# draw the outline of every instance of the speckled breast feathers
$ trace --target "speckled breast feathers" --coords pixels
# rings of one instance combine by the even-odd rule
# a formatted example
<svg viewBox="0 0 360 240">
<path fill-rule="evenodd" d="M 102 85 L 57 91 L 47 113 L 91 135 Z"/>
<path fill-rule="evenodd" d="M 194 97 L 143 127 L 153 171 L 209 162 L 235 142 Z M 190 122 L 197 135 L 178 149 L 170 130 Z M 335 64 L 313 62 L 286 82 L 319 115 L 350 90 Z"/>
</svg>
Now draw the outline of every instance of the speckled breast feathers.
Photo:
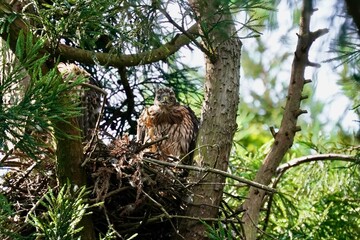
<svg viewBox="0 0 360 240">
<path fill-rule="evenodd" d="M 161 154 L 181 158 L 193 149 L 198 128 L 198 121 L 193 111 L 189 107 L 181 105 L 177 102 L 175 94 L 171 88 L 161 88 L 156 91 L 154 103 L 155 104 L 143 110 L 138 122 L 137 140 L 142 143 L 152 142 L 167 136 L 167 139 L 165 139 L 150 148 L 151 152 L 160 151 Z"/>
</svg>

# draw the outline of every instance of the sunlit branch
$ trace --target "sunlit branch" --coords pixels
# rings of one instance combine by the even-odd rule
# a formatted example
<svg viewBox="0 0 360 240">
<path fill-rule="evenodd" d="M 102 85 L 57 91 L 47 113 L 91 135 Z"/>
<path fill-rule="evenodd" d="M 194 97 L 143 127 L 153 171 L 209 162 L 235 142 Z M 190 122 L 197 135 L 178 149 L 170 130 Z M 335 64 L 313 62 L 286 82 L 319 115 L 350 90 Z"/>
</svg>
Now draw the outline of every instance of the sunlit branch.
<svg viewBox="0 0 360 240">
<path fill-rule="evenodd" d="M 173 167 L 190 170 L 207 173 L 213 173 L 221 175 L 227 177 L 254 187 L 257 188 L 270 192 L 274 193 L 276 190 L 270 187 L 251 181 L 244 178 L 239 177 L 220 170 L 219 169 L 211 168 L 207 167 L 205 168 L 189 165 L 185 165 L 174 163 L 167 162 L 154 159 L 147 158 L 143 158 L 143 161 L 160 165 L 168 166 Z"/>
<path fill-rule="evenodd" d="M 311 16 L 315 10 L 311 0 L 304 0 L 301 13 L 300 24 L 298 39 L 293 61 L 286 102 L 280 127 L 278 132 L 272 132 L 275 139 L 270 151 L 265 158 L 263 163 L 256 175 L 255 180 L 261 184 L 266 185 L 270 184 L 272 180 L 276 175 L 276 171 L 286 153 L 293 145 L 295 134 L 302 129 L 297 124 L 298 117 L 307 112 L 300 108 L 301 102 L 304 98 L 302 93 L 304 86 L 307 82 L 304 77 L 306 67 L 319 65 L 310 62 L 308 58 L 311 45 L 317 38 L 327 33 L 328 29 L 320 29 L 314 32 L 310 32 L 310 26 Z M 252 240 L 256 239 L 257 231 L 257 226 L 260 214 L 260 210 L 264 203 L 265 192 L 255 189 L 251 189 L 247 199 L 244 204 L 246 211 L 243 216 L 245 234 L 247 239 Z"/>
<path fill-rule="evenodd" d="M 276 174 L 281 174 L 290 169 L 297 166 L 301 165 L 305 163 L 320 161 L 331 161 L 336 160 L 350 162 L 356 163 L 360 161 L 360 159 L 354 156 L 352 156 L 341 154 L 317 154 L 319 155 L 314 155 L 301 157 L 293 159 L 290 161 L 279 166 L 276 170 Z"/>
</svg>

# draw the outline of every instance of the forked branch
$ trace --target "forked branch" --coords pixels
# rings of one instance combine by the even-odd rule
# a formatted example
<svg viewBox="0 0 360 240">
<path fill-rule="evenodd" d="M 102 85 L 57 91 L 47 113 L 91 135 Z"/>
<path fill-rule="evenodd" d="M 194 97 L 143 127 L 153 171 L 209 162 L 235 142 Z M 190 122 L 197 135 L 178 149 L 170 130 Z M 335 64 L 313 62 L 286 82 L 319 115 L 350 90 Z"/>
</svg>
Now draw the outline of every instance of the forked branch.
<svg viewBox="0 0 360 240">
<path fill-rule="evenodd" d="M 306 67 L 311 66 L 318 66 L 318 64 L 309 64 L 308 56 L 309 50 L 314 40 L 328 32 L 327 28 L 311 32 L 310 29 L 310 19 L 314 11 L 311 0 L 304 0 L 301 15 L 297 46 L 294 54 L 286 104 L 285 107 L 281 124 L 278 132 L 273 134 L 275 139 L 270 151 L 267 155 L 254 180 L 263 185 L 269 185 L 272 179 L 276 174 L 276 170 L 286 153 L 293 144 L 295 134 L 301 129 L 297 124 L 297 118 L 302 114 L 306 112 L 300 109 L 300 103 L 304 98 L 302 92 L 304 85 L 309 81 L 305 81 L 304 75 Z M 265 191 L 257 189 L 252 187 L 249 192 L 247 199 L 244 204 L 245 211 L 243 216 L 245 236 L 247 240 L 256 240 L 260 210 L 264 202 Z"/>
</svg>

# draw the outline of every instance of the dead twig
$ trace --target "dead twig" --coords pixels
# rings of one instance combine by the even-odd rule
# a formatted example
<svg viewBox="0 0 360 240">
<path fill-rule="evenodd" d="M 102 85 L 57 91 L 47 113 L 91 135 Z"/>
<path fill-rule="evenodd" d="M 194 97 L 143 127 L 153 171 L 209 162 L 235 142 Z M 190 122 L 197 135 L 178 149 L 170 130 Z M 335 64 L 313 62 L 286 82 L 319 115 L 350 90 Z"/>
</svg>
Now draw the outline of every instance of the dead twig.
<svg viewBox="0 0 360 240">
<path fill-rule="evenodd" d="M 160 138 L 150 142 L 144 144 L 137 149 L 136 149 L 135 153 L 138 153 L 145 149 L 150 147 L 151 146 L 160 142 L 169 138 L 167 134 L 166 136 L 164 136 Z"/>
<path fill-rule="evenodd" d="M 154 159 L 147 158 L 143 158 L 143 161 L 146 162 L 155 164 L 160 165 L 169 166 L 171 167 L 184 169 L 201 172 L 208 173 L 213 173 L 221 175 L 235 180 L 246 184 L 250 186 L 264 190 L 268 192 L 272 192 L 273 193 L 277 192 L 276 190 L 270 187 L 248 180 L 244 178 L 239 177 L 220 170 L 219 169 L 211 168 L 207 167 L 203 168 L 195 166 L 178 164 L 176 163 L 171 163 Z"/>
<path fill-rule="evenodd" d="M 36 167 L 37 163 L 36 161 L 35 163 L 34 163 L 29 167 L 25 170 L 25 172 L 22 177 L 18 179 L 16 183 L 14 185 L 15 187 L 19 187 L 19 186 L 24 179 L 28 177 L 28 176 L 35 167 Z"/>
<path fill-rule="evenodd" d="M 348 155 L 342 154 L 336 154 L 330 153 L 328 154 L 320 154 L 301 157 L 293 159 L 290 161 L 281 165 L 276 169 L 276 173 L 280 175 L 281 174 L 293 167 L 306 163 L 318 161 L 331 161 L 335 160 L 351 162 L 358 163 L 360 162 L 360 158 L 355 156 Z"/>
</svg>

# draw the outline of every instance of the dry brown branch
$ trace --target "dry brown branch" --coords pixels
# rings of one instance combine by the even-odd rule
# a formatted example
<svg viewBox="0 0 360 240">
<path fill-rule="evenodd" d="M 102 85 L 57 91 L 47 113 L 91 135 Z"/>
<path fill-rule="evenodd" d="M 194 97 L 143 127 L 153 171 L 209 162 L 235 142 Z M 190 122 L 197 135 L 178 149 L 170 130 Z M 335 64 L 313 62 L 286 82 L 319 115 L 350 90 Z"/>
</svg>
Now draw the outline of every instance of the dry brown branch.
<svg viewBox="0 0 360 240">
<path fill-rule="evenodd" d="M 25 178 L 26 179 L 33 170 L 37 165 L 36 161 L 35 163 L 34 163 L 26 169 L 21 177 L 16 181 L 14 185 L 15 187 L 19 187 L 19 186 L 22 182 Z"/>
<path fill-rule="evenodd" d="M 173 223 L 172 223 L 170 215 L 166 210 L 165 207 L 154 199 L 148 194 L 144 191 L 142 191 L 144 195 L 154 203 L 155 203 L 156 206 L 160 208 L 163 213 L 164 213 L 166 218 L 168 218 L 171 225 L 175 233 L 177 233 L 177 230 Z M 185 239 L 180 235 L 178 233 L 178 237 L 180 237 L 181 239 Z"/>
<path fill-rule="evenodd" d="M 344 154 L 334 154 L 330 153 L 328 154 L 322 154 L 307 156 L 297 158 L 293 159 L 290 161 L 281 165 L 276 169 L 276 173 L 279 174 L 279 175 L 292 168 L 300 165 L 306 163 L 318 161 L 331 161 L 335 160 L 351 162 L 355 163 L 359 163 L 360 160 L 359 157 L 346 155 Z"/>
<path fill-rule="evenodd" d="M 189 38 L 192 42 L 193 43 L 205 54 L 210 58 L 214 57 L 213 56 L 213 53 L 212 53 L 207 49 L 200 43 L 196 40 L 196 38 L 197 36 L 189 34 L 184 28 L 177 24 L 165 10 L 161 8 L 159 8 L 159 11 L 167 18 L 169 22 L 175 26 L 180 32 Z"/>
<path fill-rule="evenodd" d="M 226 219 L 230 219 L 232 217 L 236 219 L 240 225 L 241 227 L 242 223 L 242 222 L 239 216 L 238 215 L 231 206 L 230 207 L 226 201 L 222 201 L 222 205 L 224 205 L 226 209 L 226 211 L 224 211 L 224 215 L 226 216 Z M 238 236 L 242 236 L 243 234 L 241 232 L 242 227 L 238 228 L 233 221 L 228 223 L 231 225 L 233 231 L 237 233 L 235 234 Z"/>
<path fill-rule="evenodd" d="M 9 151 L 5 152 L 4 156 L 1 160 L 0 158 L 0 165 L 4 165 L 2 164 L 11 156 L 14 151 L 14 148 L 10 149 Z M 0 151 L 0 152 L 4 153 L 4 151 Z"/>
<path fill-rule="evenodd" d="M 240 222 L 236 219 L 232 219 L 214 218 L 201 218 L 183 215 L 167 215 L 163 213 L 148 219 L 148 222 L 156 222 L 167 217 L 171 219 L 185 219 L 196 220 L 200 220 L 208 222 L 218 222 L 218 221 L 226 223 L 227 222 L 238 223 Z M 124 227 L 126 227 L 133 226 L 135 223 L 131 224 L 125 224 Z M 141 221 L 140 221 L 135 224 L 140 225 L 141 223 Z"/>
<path fill-rule="evenodd" d="M 106 198 L 110 197 L 119 193 L 127 190 L 131 188 L 128 186 L 124 186 L 126 187 L 122 187 L 113 191 L 107 193 L 105 197 Z"/>
<path fill-rule="evenodd" d="M 225 177 L 227 177 L 254 187 L 257 188 L 270 192 L 276 192 L 276 190 L 270 187 L 242 178 L 228 173 L 220 170 L 218 169 L 206 167 L 204 168 L 199 167 L 190 165 L 185 165 L 174 163 L 167 162 L 154 159 L 147 158 L 143 158 L 143 161 L 160 165 L 167 166 L 184 169 L 200 172 L 206 173 L 210 173 L 209 172 L 221 175 Z"/>
<path fill-rule="evenodd" d="M 168 137 L 167 135 L 165 136 L 164 136 L 153 141 L 149 142 L 146 143 L 139 147 L 136 151 L 136 153 L 138 153 L 144 150 L 145 149 L 149 148 L 149 147 L 162 141 L 169 138 Z"/>
<path fill-rule="evenodd" d="M 321 29 L 314 32 L 310 32 L 310 19 L 314 11 L 311 0 L 304 0 L 301 13 L 300 26 L 300 30 L 298 36 L 298 41 L 293 61 L 286 104 L 283 115 L 282 121 L 279 130 L 275 135 L 275 141 L 255 177 L 255 181 L 263 185 L 268 185 L 276 174 L 276 170 L 284 156 L 293 143 L 296 132 L 302 129 L 297 124 L 297 118 L 306 111 L 300 109 L 300 105 L 302 98 L 302 92 L 305 82 L 304 75 L 306 67 L 313 66 L 317 64 L 309 64 L 308 53 L 311 46 L 314 40 L 328 32 L 328 29 Z M 247 240 L 255 240 L 257 235 L 260 210 L 264 202 L 265 192 L 255 188 L 251 188 L 248 195 L 248 198 L 243 205 L 245 212 L 243 216 L 245 235 Z"/>
</svg>

